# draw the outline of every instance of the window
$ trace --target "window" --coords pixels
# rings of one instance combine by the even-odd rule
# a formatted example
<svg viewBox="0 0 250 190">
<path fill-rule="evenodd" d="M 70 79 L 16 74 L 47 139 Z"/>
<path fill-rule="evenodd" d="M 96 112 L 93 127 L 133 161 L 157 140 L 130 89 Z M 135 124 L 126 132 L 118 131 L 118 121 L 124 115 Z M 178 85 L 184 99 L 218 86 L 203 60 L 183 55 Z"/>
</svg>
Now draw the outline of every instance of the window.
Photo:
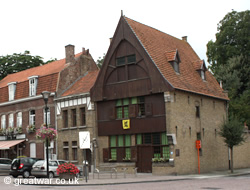
<svg viewBox="0 0 250 190">
<path fill-rule="evenodd" d="M 179 73 L 179 63 L 176 61 L 173 62 L 173 67 L 176 73 Z"/>
<path fill-rule="evenodd" d="M 7 116 L 3 115 L 1 117 L 1 129 L 6 129 L 6 117 Z"/>
<path fill-rule="evenodd" d="M 196 106 L 196 117 L 199 118 L 200 118 L 200 107 L 198 106 Z"/>
<path fill-rule="evenodd" d="M 50 110 L 48 107 L 47 112 L 47 124 L 49 125 L 51 123 L 50 120 Z M 43 120 L 45 124 L 46 122 L 46 112 L 44 108 L 43 112 L 44 110 L 44 120 Z"/>
<path fill-rule="evenodd" d="M 81 122 L 81 126 L 85 126 L 86 124 L 86 118 L 85 107 L 81 108 L 80 107 L 80 112 L 81 116 L 79 117 L 81 117 L 81 121 L 79 122 Z"/>
<path fill-rule="evenodd" d="M 69 143 L 67 142 L 63 142 L 63 159 L 65 160 L 69 160 L 69 145 L 68 147 Z"/>
<path fill-rule="evenodd" d="M 121 66 L 127 64 L 135 63 L 136 61 L 136 55 L 134 54 L 135 55 L 131 55 L 117 58 L 116 60 L 116 64 L 117 66 Z"/>
<path fill-rule="evenodd" d="M 22 112 L 18 112 L 17 115 L 17 127 L 22 127 Z"/>
<path fill-rule="evenodd" d="M 9 114 L 9 126 L 7 127 L 12 127 L 13 129 L 14 125 L 14 119 L 13 114 Z"/>
<path fill-rule="evenodd" d="M 77 141 L 72 141 L 72 160 L 77 160 Z"/>
<path fill-rule="evenodd" d="M 77 122 L 76 113 L 76 109 L 72 109 L 71 111 L 72 117 L 72 127 L 73 127 L 77 126 Z"/>
<path fill-rule="evenodd" d="M 122 161 L 126 160 L 130 160 L 131 158 L 131 135 L 119 135 L 117 136 L 110 136 L 110 156 L 111 160 L 114 160 L 122 162 Z"/>
<path fill-rule="evenodd" d="M 167 138 L 166 133 L 146 133 L 144 134 L 137 134 L 136 137 L 136 144 L 138 145 L 140 144 L 151 145 L 153 148 L 152 158 L 164 158 L 169 159 L 170 155 L 170 151 Z"/>
<path fill-rule="evenodd" d="M 8 83 L 9 98 L 9 101 L 14 100 L 16 87 L 16 82 L 11 82 L 13 83 Z"/>
<path fill-rule="evenodd" d="M 35 96 L 36 94 L 37 82 L 38 76 L 31 76 L 33 77 L 29 77 L 29 96 Z"/>
<path fill-rule="evenodd" d="M 116 118 L 119 119 L 125 119 L 131 117 L 140 117 L 145 116 L 145 97 L 141 96 L 142 97 L 136 97 L 130 98 L 120 99 L 116 101 Z M 131 105 L 131 110 L 130 108 Z"/>
<path fill-rule="evenodd" d="M 29 113 L 29 124 L 31 125 L 35 125 L 35 110 L 31 110 Z"/>
<path fill-rule="evenodd" d="M 118 119 L 129 118 L 129 99 L 127 98 L 123 99 L 120 99 L 116 101 L 116 118 Z"/>
<path fill-rule="evenodd" d="M 205 71 L 203 70 L 201 70 L 201 77 L 204 81 L 205 79 Z"/>
<path fill-rule="evenodd" d="M 68 128 L 68 110 L 63 110 L 63 128 Z"/>
</svg>

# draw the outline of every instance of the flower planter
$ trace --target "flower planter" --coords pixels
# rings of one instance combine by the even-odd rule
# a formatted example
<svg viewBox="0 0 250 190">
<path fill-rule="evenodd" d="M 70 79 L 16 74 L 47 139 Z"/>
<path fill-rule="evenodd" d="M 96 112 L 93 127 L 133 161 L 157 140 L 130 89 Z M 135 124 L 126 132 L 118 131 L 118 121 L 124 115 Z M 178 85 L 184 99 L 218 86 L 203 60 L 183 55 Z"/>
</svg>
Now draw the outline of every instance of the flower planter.
<svg viewBox="0 0 250 190">
<path fill-rule="evenodd" d="M 76 175 L 75 174 L 65 173 L 60 173 L 59 176 L 60 179 L 71 180 L 71 179 L 75 179 Z"/>
</svg>

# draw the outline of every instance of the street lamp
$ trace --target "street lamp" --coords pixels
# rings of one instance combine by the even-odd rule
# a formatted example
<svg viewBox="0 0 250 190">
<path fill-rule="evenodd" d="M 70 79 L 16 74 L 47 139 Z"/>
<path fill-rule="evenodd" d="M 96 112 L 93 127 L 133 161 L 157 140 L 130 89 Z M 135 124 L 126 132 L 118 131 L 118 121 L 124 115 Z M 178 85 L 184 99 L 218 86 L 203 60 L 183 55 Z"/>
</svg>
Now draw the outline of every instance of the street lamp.
<svg viewBox="0 0 250 190">
<path fill-rule="evenodd" d="M 47 107 L 48 100 L 50 93 L 51 92 L 45 91 L 44 91 L 40 94 L 42 94 L 45 104 L 45 122 L 46 128 L 48 128 L 47 117 L 48 105 Z M 49 178 L 49 165 L 48 150 L 48 142 L 49 144 L 48 139 L 48 137 L 46 137 L 46 156 L 47 172 L 47 178 Z"/>
</svg>

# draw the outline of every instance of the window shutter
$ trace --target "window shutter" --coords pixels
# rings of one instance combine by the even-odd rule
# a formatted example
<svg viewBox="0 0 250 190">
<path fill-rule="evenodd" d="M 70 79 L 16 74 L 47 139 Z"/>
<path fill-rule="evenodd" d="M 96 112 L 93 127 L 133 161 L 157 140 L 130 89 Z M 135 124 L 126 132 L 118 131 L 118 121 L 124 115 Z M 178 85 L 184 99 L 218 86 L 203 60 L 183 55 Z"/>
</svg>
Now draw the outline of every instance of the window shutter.
<svg viewBox="0 0 250 190">
<path fill-rule="evenodd" d="M 136 105 L 129 105 L 129 117 L 132 118 L 136 117 Z"/>
<path fill-rule="evenodd" d="M 132 162 L 136 162 L 137 160 L 137 147 L 133 146 L 135 147 L 131 147 L 131 160 Z"/>
<path fill-rule="evenodd" d="M 108 162 L 109 160 L 109 148 L 103 148 L 103 162 Z"/>
<path fill-rule="evenodd" d="M 145 109 L 146 115 L 149 115 L 147 116 L 152 115 L 152 104 L 150 103 L 146 103 L 145 105 Z"/>
<path fill-rule="evenodd" d="M 113 119 L 111 120 L 115 119 L 116 115 L 115 112 L 116 114 L 116 108 L 114 107 L 115 108 L 111 108 L 109 112 L 110 112 L 109 115 L 109 119 Z"/>
</svg>

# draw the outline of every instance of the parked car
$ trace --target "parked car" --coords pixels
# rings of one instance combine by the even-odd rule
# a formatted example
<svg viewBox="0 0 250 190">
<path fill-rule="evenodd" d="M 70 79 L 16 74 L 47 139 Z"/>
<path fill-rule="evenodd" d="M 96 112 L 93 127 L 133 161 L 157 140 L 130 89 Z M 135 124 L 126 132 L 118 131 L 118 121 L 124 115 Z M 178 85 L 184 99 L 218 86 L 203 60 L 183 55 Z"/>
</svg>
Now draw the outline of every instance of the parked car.
<svg viewBox="0 0 250 190">
<path fill-rule="evenodd" d="M 4 174 L 5 175 L 9 175 L 10 170 L 11 166 L 12 160 L 7 158 L 0 158 L 0 174 L 3 175 Z"/>
<path fill-rule="evenodd" d="M 13 160 L 11 166 L 10 175 L 11 175 L 15 178 L 19 176 L 20 175 L 22 175 L 24 178 L 28 178 L 30 176 L 32 167 L 35 162 L 42 159 L 37 158 L 23 157 L 21 158 L 17 158 Z"/>
<path fill-rule="evenodd" d="M 46 160 L 38 160 L 33 166 L 31 171 L 31 175 L 37 177 L 47 177 L 47 164 Z M 59 175 L 57 173 L 56 169 L 57 169 L 59 165 L 66 163 L 68 162 L 64 160 L 50 160 L 49 163 L 49 178 L 58 177 Z M 77 168 L 81 171 L 82 169 L 79 167 Z M 78 177 L 81 175 L 79 174 L 76 176 Z"/>
<path fill-rule="evenodd" d="M 40 160 L 38 161 L 33 165 L 32 170 L 31 172 L 33 176 L 38 177 L 46 177 L 47 175 L 47 164 L 46 160 Z M 60 164 L 66 163 L 68 161 L 62 160 L 50 160 L 49 163 L 49 178 L 53 178 L 54 176 L 58 176 L 57 172 L 56 171 L 56 170 Z"/>
</svg>

